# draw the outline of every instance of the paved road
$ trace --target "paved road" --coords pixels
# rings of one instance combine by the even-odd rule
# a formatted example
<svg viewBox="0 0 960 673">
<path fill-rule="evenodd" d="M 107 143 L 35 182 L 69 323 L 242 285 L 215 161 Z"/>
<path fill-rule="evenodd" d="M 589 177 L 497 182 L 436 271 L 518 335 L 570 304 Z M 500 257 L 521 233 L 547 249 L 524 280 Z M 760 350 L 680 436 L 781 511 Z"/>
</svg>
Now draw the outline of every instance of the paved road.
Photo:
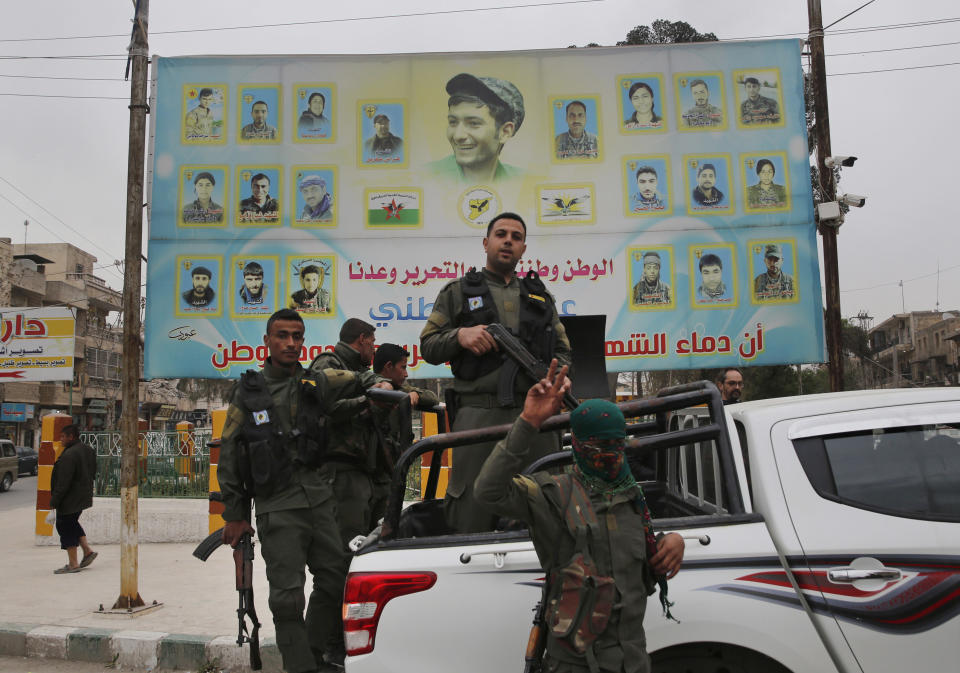
<svg viewBox="0 0 960 673">
<path fill-rule="evenodd" d="M 0 514 L 7 512 L 14 509 L 26 506 L 35 506 L 36 498 L 37 480 L 37 476 L 23 476 L 16 481 L 8 492 L 0 493 Z"/>
</svg>

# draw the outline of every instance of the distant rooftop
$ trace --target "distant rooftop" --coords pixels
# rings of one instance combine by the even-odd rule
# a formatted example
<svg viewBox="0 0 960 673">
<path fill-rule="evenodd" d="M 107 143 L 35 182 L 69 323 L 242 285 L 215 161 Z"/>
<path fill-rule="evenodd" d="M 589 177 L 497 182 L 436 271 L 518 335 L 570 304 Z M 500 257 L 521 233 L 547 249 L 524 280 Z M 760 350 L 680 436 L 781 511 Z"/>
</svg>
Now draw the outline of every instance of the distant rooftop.
<svg viewBox="0 0 960 673">
<path fill-rule="evenodd" d="M 40 255 L 36 254 L 17 254 L 13 256 L 14 260 L 26 259 L 32 261 L 37 264 L 50 264 L 54 263 L 54 260 L 48 259 Z"/>
</svg>

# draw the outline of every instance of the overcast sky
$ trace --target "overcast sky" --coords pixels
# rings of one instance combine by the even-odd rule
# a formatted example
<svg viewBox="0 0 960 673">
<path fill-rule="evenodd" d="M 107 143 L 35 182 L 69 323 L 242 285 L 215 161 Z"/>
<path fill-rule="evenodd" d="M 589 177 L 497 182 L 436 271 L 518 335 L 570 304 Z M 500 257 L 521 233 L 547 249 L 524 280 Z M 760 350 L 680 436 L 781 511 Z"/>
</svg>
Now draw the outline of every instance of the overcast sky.
<svg viewBox="0 0 960 673">
<path fill-rule="evenodd" d="M 957 113 L 960 97 L 954 84 L 960 74 L 960 11 L 953 0 L 928 0 L 918 3 L 877 0 L 827 32 L 826 47 L 833 153 L 860 157 L 854 168 L 844 170 L 840 190 L 868 196 L 867 207 L 851 211 L 839 237 L 842 316 L 851 317 L 864 309 L 879 322 L 894 312 L 935 309 L 939 295 L 940 309 L 960 309 L 960 240 L 953 200 L 956 196 Z M 30 220 L 28 242 L 69 242 L 95 254 L 102 265 L 123 258 L 129 85 L 123 78 L 133 5 L 114 0 L 15 3 L 5 8 L 0 33 L 0 112 L 5 128 L 0 148 L 0 235 L 24 241 L 23 220 Z M 399 2 L 329 3 L 171 0 L 153 1 L 150 14 L 150 52 L 164 56 L 200 54 L 316 54 L 519 50 L 617 43 L 632 27 L 661 18 L 684 21 L 724 39 L 806 35 L 807 19 L 805 0 L 752 0 L 647 2 L 620 0 L 545 3 L 541 0 L 427 0 Z M 866 0 L 823 0 L 825 26 L 863 4 Z M 122 286 L 120 270 L 109 266 L 95 272 L 119 290 Z M 221 28 L 281 23 L 296 25 L 230 30 Z M 39 58 L 100 55 L 98 59 Z M 898 26 L 932 21 L 936 24 L 903 28 Z M 513 2 L 519 8 L 487 10 Z M 887 72 L 842 75 L 879 69 Z"/>
</svg>

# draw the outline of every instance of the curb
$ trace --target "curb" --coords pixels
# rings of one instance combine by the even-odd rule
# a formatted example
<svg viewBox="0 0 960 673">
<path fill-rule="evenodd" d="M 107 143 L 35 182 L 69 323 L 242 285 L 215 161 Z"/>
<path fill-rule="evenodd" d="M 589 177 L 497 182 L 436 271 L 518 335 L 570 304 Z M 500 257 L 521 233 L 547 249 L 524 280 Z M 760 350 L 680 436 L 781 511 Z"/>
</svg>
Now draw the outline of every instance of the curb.
<svg viewBox="0 0 960 673">
<path fill-rule="evenodd" d="M 114 664 L 121 669 L 159 671 L 196 670 L 205 665 L 216 662 L 216 669 L 225 673 L 246 673 L 251 670 L 249 663 L 249 645 L 238 647 L 234 636 L 206 636 L 122 629 L 114 630 L 48 625 L 32 625 L 12 623 L 0 623 L 0 655 L 58 659 Z M 283 673 L 280 654 L 273 637 L 261 642 L 262 673 Z"/>
</svg>

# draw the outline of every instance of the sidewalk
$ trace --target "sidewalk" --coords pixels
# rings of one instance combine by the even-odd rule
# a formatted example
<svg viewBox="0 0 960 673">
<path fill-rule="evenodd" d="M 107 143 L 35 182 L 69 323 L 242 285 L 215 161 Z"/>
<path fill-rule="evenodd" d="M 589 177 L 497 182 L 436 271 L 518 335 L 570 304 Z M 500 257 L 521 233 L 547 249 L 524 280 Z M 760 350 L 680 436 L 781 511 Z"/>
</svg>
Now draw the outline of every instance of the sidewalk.
<svg viewBox="0 0 960 673">
<path fill-rule="evenodd" d="M 100 605 L 108 611 L 120 594 L 120 546 L 91 543 L 99 557 L 87 568 L 78 573 L 54 575 L 52 570 L 65 564 L 66 553 L 57 547 L 35 545 L 33 504 L 0 510 L 0 588 L 0 654 L 14 656 L 41 656 L 110 663 L 115 660 L 123 669 L 143 671 L 157 669 L 196 670 L 206 662 L 219 659 L 221 669 L 232 672 L 249 670 L 249 648 L 237 648 L 237 602 L 232 555 L 228 548 L 220 548 L 204 563 L 191 555 L 196 543 L 144 543 L 139 546 L 138 592 L 146 604 L 163 604 L 134 616 L 99 613 Z M 268 587 L 258 545 L 256 549 L 254 585 L 256 609 L 262 625 L 260 636 L 265 672 L 281 672 L 280 659 L 274 640 L 274 629 L 267 603 Z"/>
</svg>

